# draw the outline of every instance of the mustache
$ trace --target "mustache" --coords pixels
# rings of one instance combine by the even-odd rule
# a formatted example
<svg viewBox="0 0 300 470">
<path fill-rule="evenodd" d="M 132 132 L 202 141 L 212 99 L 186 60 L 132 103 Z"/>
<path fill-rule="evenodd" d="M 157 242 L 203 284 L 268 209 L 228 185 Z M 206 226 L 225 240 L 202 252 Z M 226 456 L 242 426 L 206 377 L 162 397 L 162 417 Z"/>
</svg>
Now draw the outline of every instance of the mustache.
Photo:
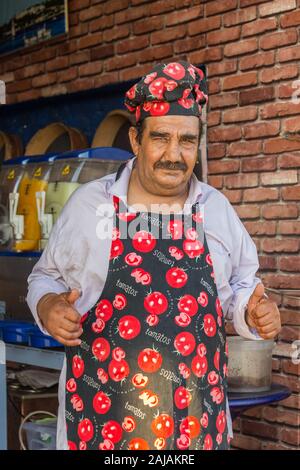
<svg viewBox="0 0 300 470">
<path fill-rule="evenodd" d="M 187 170 L 187 166 L 185 163 L 181 162 L 174 162 L 168 161 L 162 162 L 158 161 L 160 162 L 156 162 L 154 166 L 154 169 L 158 169 L 175 170 L 180 170 L 185 171 Z"/>
</svg>

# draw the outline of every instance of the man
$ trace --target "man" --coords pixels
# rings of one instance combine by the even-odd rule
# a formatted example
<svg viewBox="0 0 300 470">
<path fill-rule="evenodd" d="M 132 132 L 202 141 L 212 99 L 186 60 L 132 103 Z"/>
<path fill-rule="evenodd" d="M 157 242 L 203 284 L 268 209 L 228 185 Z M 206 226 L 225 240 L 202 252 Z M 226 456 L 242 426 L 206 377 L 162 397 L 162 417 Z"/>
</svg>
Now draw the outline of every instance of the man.
<svg viewBox="0 0 300 470">
<path fill-rule="evenodd" d="M 58 430 L 58 448 L 115 450 L 170 449 L 227 449 L 232 435 L 227 396 L 227 355 L 224 315 L 233 320 L 237 333 L 249 339 L 274 338 L 280 330 L 280 317 L 276 305 L 264 297 L 264 287 L 255 275 L 259 266 L 255 246 L 227 199 L 217 190 L 197 180 L 193 172 L 197 159 L 201 127 L 201 110 L 207 100 L 205 79 L 201 70 L 181 60 L 175 63 L 158 65 L 126 93 L 125 105 L 136 117 L 137 127 L 130 128 L 129 136 L 135 158 L 128 162 L 123 170 L 87 184 L 78 189 L 67 203 L 52 232 L 47 246 L 29 278 L 28 303 L 39 326 L 66 346 L 66 360 L 60 380 Z"/>
</svg>

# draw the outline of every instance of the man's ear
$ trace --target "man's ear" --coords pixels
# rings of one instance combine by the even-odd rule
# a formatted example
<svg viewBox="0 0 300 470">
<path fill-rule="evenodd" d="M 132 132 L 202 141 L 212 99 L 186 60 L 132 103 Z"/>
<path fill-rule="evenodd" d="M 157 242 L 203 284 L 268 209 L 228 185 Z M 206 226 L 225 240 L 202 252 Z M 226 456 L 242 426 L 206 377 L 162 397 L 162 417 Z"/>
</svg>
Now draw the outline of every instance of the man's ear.
<svg viewBox="0 0 300 470">
<path fill-rule="evenodd" d="M 133 150 L 133 154 L 136 155 L 138 154 L 139 145 L 137 139 L 137 129 L 133 126 L 132 125 L 129 129 L 129 138 L 132 150 Z"/>
</svg>

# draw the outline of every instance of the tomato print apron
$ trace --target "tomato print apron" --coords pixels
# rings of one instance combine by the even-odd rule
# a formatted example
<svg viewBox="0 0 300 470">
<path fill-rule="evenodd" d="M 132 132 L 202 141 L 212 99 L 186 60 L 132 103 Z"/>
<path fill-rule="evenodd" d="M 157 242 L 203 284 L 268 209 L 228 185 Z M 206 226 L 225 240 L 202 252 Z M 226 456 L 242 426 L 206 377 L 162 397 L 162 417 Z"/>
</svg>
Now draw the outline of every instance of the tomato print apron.
<svg viewBox="0 0 300 470">
<path fill-rule="evenodd" d="M 203 229 L 202 216 L 197 203 L 188 218 L 180 214 L 167 215 L 142 212 L 135 214 L 128 213 L 121 199 L 114 197 L 115 210 L 109 268 L 103 292 L 95 305 L 83 318 L 81 346 L 66 348 L 67 368 L 65 409 L 69 449 L 130 450 L 195 450 L 228 449 L 230 441 L 226 419 L 227 375 L 227 348 L 223 314 L 217 294 L 212 263 Z M 131 236 L 127 237 L 128 229 L 135 223 Z M 146 223 L 151 230 L 141 229 Z"/>
</svg>

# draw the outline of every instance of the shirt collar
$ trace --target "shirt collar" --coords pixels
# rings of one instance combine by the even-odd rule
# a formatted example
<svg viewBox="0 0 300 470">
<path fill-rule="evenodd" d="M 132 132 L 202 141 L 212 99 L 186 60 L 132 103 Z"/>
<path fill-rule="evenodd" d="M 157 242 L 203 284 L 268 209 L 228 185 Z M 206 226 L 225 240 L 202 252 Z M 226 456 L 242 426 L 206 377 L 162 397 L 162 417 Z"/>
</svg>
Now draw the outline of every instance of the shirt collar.
<svg viewBox="0 0 300 470">
<path fill-rule="evenodd" d="M 121 174 L 118 180 L 113 182 L 108 191 L 112 196 L 118 196 L 127 206 L 127 194 L 128 188 L 131 172 L 135 163 L 137 157 L 133 157 L 128 161 Z M 189 207 L 197 202 L 199 198 L 202 193 L 202 186 L 201 182 L 197 179 L 196 175 L 193 173 L 190 179 L 190 184 L 189 193 L 187 198 L 185 202 L 185 206 Z"/>
</svg>

